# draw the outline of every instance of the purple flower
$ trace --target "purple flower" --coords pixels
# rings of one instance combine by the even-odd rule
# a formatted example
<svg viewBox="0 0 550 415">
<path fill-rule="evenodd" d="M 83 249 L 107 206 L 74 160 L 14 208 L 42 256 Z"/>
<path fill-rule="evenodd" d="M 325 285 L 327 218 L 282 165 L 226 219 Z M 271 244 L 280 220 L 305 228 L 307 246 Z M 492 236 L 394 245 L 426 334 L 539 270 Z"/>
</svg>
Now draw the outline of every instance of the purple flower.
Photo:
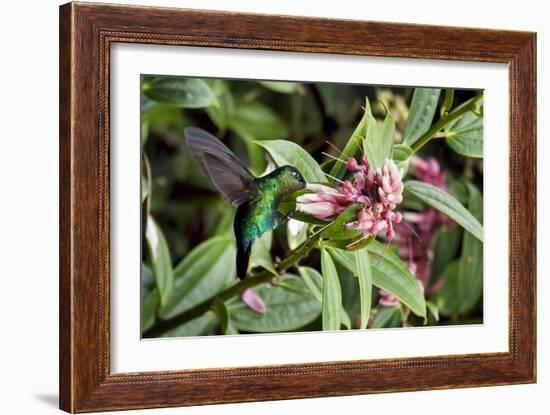
<svg viewBox="0 0 550 415">
<path fill-rule="evenodd" d="M 242 292 L 241 297 L 242 301 L 252 310 L 258 313 L 262 314 L 266 312 L 267 308 L 265 304 L 261 298 L 251 289 L 247 288 Z"/>
</svg>

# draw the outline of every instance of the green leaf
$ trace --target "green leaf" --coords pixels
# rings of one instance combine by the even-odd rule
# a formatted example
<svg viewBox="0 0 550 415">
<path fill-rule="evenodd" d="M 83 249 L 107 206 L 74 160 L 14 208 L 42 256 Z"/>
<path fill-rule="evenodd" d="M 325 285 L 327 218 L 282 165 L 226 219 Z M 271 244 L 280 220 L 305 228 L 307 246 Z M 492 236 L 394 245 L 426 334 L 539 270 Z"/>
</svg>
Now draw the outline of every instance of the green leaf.
<svg viewBox="0 0 550 415">
<path fill-rule="evenodd" d="M 152 189 L 152 178 L 151 169 L 148 157 L 143 152 L 142 156 L 141 173 L 141 190 L 142 212 L 142 217 L 148 217 L 150 214 L 151 201 Z"/>
<path fill-rule="evenodd" d="M 344 125 L 352 121 L 356 115 L 355 108 L 359 108 L 359 98 L 355 90 L 354 86 L 350 85 L 334 83 L 316 83 L 315 86 L 318 91 L 323 104 L 325 115 L 333 119 L 340 125 Z"/>
<path fill-rule="evenodd" d="M 441 313 L 448 316 L 467 313 L 474 307 L 482 296 L 483 286 L 483 244 L 469 233 L 465 233 L 462 242 L 462 250 L 460 259 L 447 267 L 443 276 L 444 282 L 443 287 L 438 296 L 438 303 Z M 468 207 L 474 216 L 481 220 L 483 216 L 483 200 L 481 194 L 473 184 L 468 184 L 469 198 Z"/>
<path fill-rule="evenodd" d="M 371 328 L 385 328 L 400 327 L 402 324 L 402 309 L 398 306 L 394 306 L 390 307 L 381 307 L 377 312 L 373 319 Z"/>
<path fill-rule="evenodd" d="M 463 239 L 461 256 L 459 266 L 459 279 L 461 282 L 461 289 L 463 298 L 459 312 L 463 313 L 467 312 L 474 307 L 482 295 L 483 285 L 483 244 L 470 234 L 466 233 Z M 469 211 L 481 222 L 483 218 L 483 197 L 476 187 L 471 184 L 467 184 L 470 195 L 468 206 Z"/>
<path fill-rule="evenodd" d="M 417 181 L 405 181 L 405 190 L 415 195 L 434 208 L 452 219 L 482 242 L 483 242 L 483 228 L 479 221 L 451 195 L 436 187 L 430 184 Z"/>
<path fill-rule="evenodd" d="M 443 281 L 443 287 L 437 296 L 437 304 L 440 314 L 447 316 L 457 315 L 462 297 L 457 294 L 460 292 L 460 284 L 458 275 L 459 269 L 459 260 L 455 260 L 448 265 L 445 270 L 442 277 Z"/>
<path fill-rule="evenodd" d="M 141 95 L 140 93 L 140 101 L 141 99 L 140 105 L 140 109 L 142 114 L 144 114 L 148 112 L 158 105 L 156 102 L 150 99 L 142 93 Z M 143 140 L 143 135 L 142 138 Z"/>
<path fill-rule="evenodd" d="M 363 144 L 364 151 L 371 165 L 375 168 L 382 168 L 385 160 L 390 158 L 395 132 L 395 123 L 389 111 L 388 111 L 384 121 L 380 126 L 374 117 L 370 116 L 369 115 L 366 127 L 366 135 Z"/>
<path fill-rule="evenodd" d="M 140 299 L 143 304 L 146 297 L 155 287 L 156 282 L 151 269 L 147 264 L 143 263 L 141 265 L 141 274 Z"/>
<path fill-rule="evenodd" d="M 369 320 L 371 306 L 372 290 L 372 274 L 368 252 L 365 249 L 360 251 L 355 251 L 355 261 L 356 269 L 355 273 L 358 277 L 360 294 L 361 316 L 360 328 L 365 329 Z"/>
<path fill-rule="evenodd" d="M 309 289 L 311 293 L 318 302 L 320 304 L 322 304 L 323 292 L 323 276 L 316 270 L 310 267 L 300 266 L 298 269 L 300 275 L 305 284 Z M 351 322 L 348 314 L 343 306 L 341 308 L 341 319 L 342 325 L 349 329 L 351 328 Z"/>
<path fill-rule="evenodd" d="M 151 266 L 160 298 L 161 305 L 165 305 L 173 286 L 174 279 L 169 249 L 165 238 L 162 232 L 151 216 L 148 216 L 146 226 L 146 242 Z"/>
<path fill-rule="evenodd" d="M 296 93 L 301 94 L 304 92 L 304 88 L 300 83 L 292 82 L 268 81 L 259 81 L 259 84 L 266 88 L 271 90 L 277 92 L 285 94 L 292 94 Z"/>
<path fill-rule="evenodd" d="M 265 333 L 291 331 L 299 329 L 315 320 L 321 312 L 320 304 L 311 295 L 307 294 L 308 290 L 303 280 L 296 275 L 286 274 L 277 279 L 282 285 L 261 284 L 253 289 L 257 295 L 261 297 L 267 308 L 266 313 L 257 313 L 246 306 L 240 299 L 229 303 L 228 307 L 233 325 L 240 331 Z M 287 283 L 292 285 L 292 289 L 285 287 Z"/>
<path fill-rule="evenodd" d="M 426 304 L 427 308 L 433 317 L 434 317 L 435 321 L 439 321 L 439 310 L 437 306 L 433 303 L 429 301 L 426 301 Z"/>
<path fill-rule="evenodd" d="M 357 213 L 361 208 L 361 204 L 353 204 L 340 213 L 336 219 L 328 225 L 327 225 L 325 229 L 321 231 L 321 237 L 336 240 L 347 240 L 359 237 L 361 235 L 360 231 L 350 229 L 346 228 L 346 224 L 357 220 Z"/>
<path fill-rule="evenodd" d="M 357 329 L 359 326 L 359 321 L 357 321 L 356 317 L 360 317 L 361 312 L 359 283 L 357 277 L 353 275 L 350 271 L 341 266 L 335 261 L 336 268 L 338 273 L 342 295 L 342 306 L 346 313 L 344 314 L 354 316 L 354 323 L 356 323 Z M 346 326 L 344 319 L 344 315 L 342 312 L 342 325 Z"/>
<path fill-rule="evenodd" d="M 168 302 L 160 311 L 160 316 L 165 319 L 172 317 L 187 310 L 219 292 L 229 284 L 234 279 L 235 271 L 235 259 L 236 251 L 232 237 L 224 236 L 212 238 L 202 243 L 189 252 L 181 262 L 174 268 L 174 286 Z"/>
<path fill-rule="evenodd" d="M 181 325 L 176 328 L 163 333 L 162 333 L 161 337 L 186 337 L 199 336 L 204 335 L 213 330 L 216 325 L 217 321 L 216 315 L 211 311 L 206 313 L 201 316 L 194 319 Z"/>
<path fill-rule="evenodd" d="M 246 101 L 235 104 L 235 108 L 230 117 L 228 127 L 235 133 L 243 139 L 248 151 L 251 166 L 253 171 L 259 174 L 265 169 L 265 155 L 263 150 L 255 140 L 271 140 L 288 137 L 288 129 L 286 123 L 269 107 L 257 101 Z"/>
<path fill-rule="evenodd" d="M 194 78 L 158 77 L 144 81 L 142 90 L 145 95 L 152 100 L 163 103 L 182 108 L 200 108 L 215 105 L 217 101 L 214 93 L 206 83 L 202 80 Z"/>
<path fill-rule="evenodd" d="M 163 135 L 170 134 L 176 136 L 182 133 L 184 128 L 188 125 L 186 118 L 182 116 L 182 112 L 180 108 L 171 105 L 158 103 L 143 114 L 148 118 L 149 128 L 150 132 Z"/>
<path fill-rule="evenodd" d="M 341 325 L 345 328 L 349 330 L 352 328 L 352 323 L 350 318 L 344 306 L 342 306 L 341 309 L 340 320 L 341 318 Z"/>
<path fill-rule="evenodd" d="M 403 137 L 403 143 L 411 146 L 431 127 L 437 107 L 437 105 L 441 91 L 441 89 L 425 88 L 415 88 L 409 111 L 409 115 L 405 125 Z"/>
<path fill-rule="evenodd" d="M 445 269 L 450 262 L 457 256 L 462 232 L 460 228 L 456 226 L 442 226 L 436 231 L 433 244 L 434 248 L 430 279 L 431 283 L 436 282 L 442 276 Z"/>
<path fill-rule="evenodd" d="M 283 140 L 273 140 L 271 141 L 257 141 L 257 144 L 265 148 L 278 166 L 291 165 L 298 169 L 308 183 L 326 183 L 327 181 L 320 167 L 313 157 L 300 146 L 294 142 Z"/>
<path fill-rule="evenodd" d="M 398 168 L 403 168 L 403 176 L 405 176 L 408 170 L 410 156 L 413 154 L 411 147 L 407 145 L 403 144 L 395 144 L 392 149 L 392 158 L 396 164 Z"/>
<path fill-rule="evenodd" d="M 223 334 L 232 334 L 234 330 L 231 323 L 229 311 L 224 302 L 220 300 L 217 300 L 214 305 L 213 310 L 219 321 L 222 328 Z"/>
<path fill-rule="evenodd" d="M 451 194 L 463 205 L 467 205 L 469 197 L 468 189 L 465 183 L 461 180 L 453 179 L 448 179 L 448 186 Z"/>
<path fill-rule="evenodd" d="M 355 261 L 355 252 L 352 252 L 337 248 L 329 247 L 328 250 L 336 262 L 337 262 L 344 267 L 349 271 L 355 275 L 356 268 Z"/>
<path fill-rule="evenodd" d="M 483 117 L 476 115 L 473 111 L 468 111 L 460 117 L 449 124 L 445 129 L 446 142 L 455 152 L 468 157 L 483 158 Z"/>
<path fill-rule="evenodd" d="M 330 239 L 332 240 L 324 240 L 323 243 L 328 247 L 335 248 L 349 252 L 352 252 L 360 250 L 364 248 L 374 240 L 376 236 L 371 235 L 365 238 L 361 235 L 353 239 L 339 240 Z"/>
<path fill-rule="evenodd" d="M 233 224 L 236 212 L 235 208 L 230 208 L 224 203 L 223 211 L 221 216 L 216 216 L 217 221 L 216 226 L 214 233 L 214 236 L 222 236 L 233 235 Z"/>
<path fill-rule="evenodd" d="M 298 269 L 300 275 L 305 284 L 312 294 L 317 301 L 321 304 L 322 302 L 322 292 L 323 282 L 322 275 L 316 270 L 310 267 L 300 266 Z"/>
<path fill-rule="evenodd" d="M 228 127 L 234 112 L 235 107 L 233 97 L 229 87 L 227 81 L 217 79 L 212 81 L 210 85 L 216 97 L 218 105 L 212 105 L 206 108 L 206 111 L 208 115 L 217 127 L 222 135 Z"/>
<path fill-rule="evenodd" d="M 229 122 L 229 128 L 236 132 L 237 134 L 245 137 L 263 140 L 274 140 L 288 137 L 288 129 L 286 123 L 269 107 L 256 101 L 237 104 Z"/>
<path fill-rule="evenodd" d="M 159 292 L 155 289 L 147 294 L 141 305 L 141 325 L 142 333 L 152 327 L 156 320 L 156 314 L 159 306 L 160 300 L 158 293 Z"/>
<path fill-rule="evenodd" d="M 142 112 L 141 117 L 141 143 L 142 147 L 144 146 L 147 141 L 149 134 L 149 114 L 146 112 Z"/>
<path fill-rule="evenodd" d="M 420 285 L 416 279 L 411 273 L 405 263 L 394 253 L 387 249 L 386 245 L 374 240 L 366 248 L 371 256 L 371 267 L 373 275 L 373 284 L 395 296 L 412 310 L 418 316 L 425 317 L 426 309 L 424 296 Z"/>
<path fill-rule="evenodd" d="M 395 134 L 395 121 L 394 121 L 390 111 L 388 111 L 382 124 L 379 130 L 380 138 L 380 152 L 382 156 L 380 167 L 382 166 L 385 160 L 391 158 L 392 150 Z"/>
<path fill-rule="evenodd" d="M 327 250 L 323 249 L 321 251 L 321 267 L 323 278 L 322 316 L 322 324 L 323 330 L 339 330 L 341 323 L 342 294 L 339 280 L 335 265 L 330 255 Z"/>
<path fill-rule="evenodd" d="M 276 276 L 278 275 L 277 271 L 275 270 L 270 252 L 272 243 L 272 231 L 265 233 L 259 238 L 254 242 L 250 258 L 250 263 L 252 267 L 256 266 L 260 266 L 269 271 Z"/>
<path fill-rule="evenodd" d="M 423 293 L 415 277 L 411 274 L 406 265 L 399 257 L 378 241 L 374 240 L 365 248 L 369 252 L 372 277 L 372 284 L 397 297 L 400 301 L 406 305 L 417 315 L 425 317 L 425 301 Z M 329 249 L 335 260 L 351 272 L 355 274 L 356 270 L 355 257 L 355 253 L 338 249 L 330 248 Z"/>
<path fill-rule="evenodd" d="M 364 114 L 341 153 L 338 157 L 345 161 L 351 157 L 355 157 L 365 137 L 367 122 L 372 116 L 369 100 L 366 97 Z M 343 163 L 335 162 L 332 167 L 329 173 L 332 176 L 337 177 L 341 177 L 346 170 L 346 167 Z"/>
<path fill-rule="evenodd" d="M 148 197 L 150 192 L 148 179 L 146 177 L 142 176 L 141 177 L 141 201 L 144 202 L 147 197 Z"/>
</svg>

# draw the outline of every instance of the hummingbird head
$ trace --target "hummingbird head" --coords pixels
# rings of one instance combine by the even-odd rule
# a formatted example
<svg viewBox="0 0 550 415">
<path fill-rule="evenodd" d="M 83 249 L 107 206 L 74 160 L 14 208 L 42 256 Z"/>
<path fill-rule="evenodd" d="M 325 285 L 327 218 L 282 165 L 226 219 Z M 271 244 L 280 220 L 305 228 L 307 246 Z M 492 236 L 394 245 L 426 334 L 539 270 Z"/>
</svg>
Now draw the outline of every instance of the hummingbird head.
<svg viewBox="0 0 550 415">
<path fill-rule="evenodd" d="M 306 187 L 306 182 L 304 178 L 298 169 L 290 165 L 286 165 L 278 168 L 270 174 L 277 178 L 280 186 L 280 189 L 284 194 L 288 195 Z"/>
</svg>

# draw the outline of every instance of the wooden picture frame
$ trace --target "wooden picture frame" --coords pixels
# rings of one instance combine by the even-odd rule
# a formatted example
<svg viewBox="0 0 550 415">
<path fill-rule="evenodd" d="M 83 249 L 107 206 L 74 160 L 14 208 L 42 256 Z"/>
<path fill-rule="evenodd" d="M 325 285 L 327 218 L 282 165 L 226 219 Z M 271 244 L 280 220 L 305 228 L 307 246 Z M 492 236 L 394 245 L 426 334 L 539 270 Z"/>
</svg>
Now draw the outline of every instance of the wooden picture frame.
<svg viewBox="0 0 550 415">
<path fill-rule="evenodd" d="M 82 412 L 328 396 L 526 383 L 536 381 L 536 33 L 280 16 L 100 4 L 70 3 L 60 7 L 60 408 L 69 412 Z M 109 297 L 110 247 L 109 188 L 109 92 L 110 46 L 117 42 L 287 51 L 504 63 L 509 65 L 510 186 L 509 191 L 510 218 L 509 321 L 509 352 L 499 353 L 298 364 L 276 366 L 135 373 L 110 373 Z"/>
</svg>

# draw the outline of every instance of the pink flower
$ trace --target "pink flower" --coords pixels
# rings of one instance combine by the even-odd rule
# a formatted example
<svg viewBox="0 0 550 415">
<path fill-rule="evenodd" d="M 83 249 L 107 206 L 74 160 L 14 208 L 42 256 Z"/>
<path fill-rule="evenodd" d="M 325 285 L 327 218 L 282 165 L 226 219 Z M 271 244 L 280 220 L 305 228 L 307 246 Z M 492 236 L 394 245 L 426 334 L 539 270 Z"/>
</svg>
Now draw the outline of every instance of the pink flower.
<svg viewBox="0 0 550 415">
<path fill-rule="evenodd" d="M 379 300 L 378 304 L 381 306 L 395 306 L 399 304 L 399 300 L 396 297 L 389 293 L 383 290 L 379 290 Z"/>
<path fill-rule="evenodd" d="M 431 272 L 434 238 L 436 230 L 443 225 L 450 225 L 454 222 L 433 208 L 429 207 L 420 212 L 405 212 L 402 217 L 403 221 L 395 227 L 395 241 L 399 248 L 398 253 L 401 258 L 407 261 L 409 270 L 416 278 L 423 290 L 427 288 Z M 421 181 L 435 185 L 443 190 L 447 191 L 445 176 L 438 161 L 432 157 L 425 160 L 413 155 L 410 160 L 410 171 Z M 399 303 L 398 299 L 380 289 L 378 305 L 383 306 L 395 305 Z"/>
<path fill-rule="evenodd" d="M 408 261 L 409 269 L 425 290 L 428 286 L 431 270 L 435 233 L 441 225 L 451 225 L 455 223 L 446 216 L 432 208 L 429 207 L 420 212 L 404 212 L 403 217 L 403 223 L 396 227 L 395 241 L 399 247 L 398 253 L 401 258 Z M 420 180 L 435 185 L 443 190 L 447 191 L 445 176 L 438 161 L 432 157 L 424 160 L 414 155 L 410 160 L 410 170 Z M 378 301 L 382 305 L 387 301 L 382 295 Z"/>
<path fill-rule="evenodd" d="M 308 214 L 320 219 L 326 219 L 335 216 L 337 212 L 337 204 L 330 202 L 323 202 L 319 202 L 311 203 L 301 203 L 297 205 L 298 211 Z"/>
<path fill-rule="evenodd" d="M 364 236 L 375 235 L 386 228 L 386 237 L 390 240 L 394 237 L 395 233 L 393 227 L 393 223 L 400 223 L 402 218 L 401 214 L 394 212 L 395 208 L 402 200 L 403 184 L 402 180 L 403 170 L 398 168 L 392 160 L 387 159 L 381 169 L 374 170 L 369 168 L 366 158 L 362 158 L 362 169 L 360 169 L 354 174 L 355 184 L 354 188 L 357 194 L 352 202 L 363 204 L 357 218 L 358 220 L 347 225 L 349 229 L 353 229 L 360 230 Z M 345 182 L 344 186 L 349 194 L 353 193 L 349 184 Z"/>
<path fill-rule="evenodd" d="M 317 190 L 317 193 L 309 193 L 299 196 L 296 201 L 296 209 L 299 211 L 323 220 L 337 216 L 345 208 L 339 205 L 337 199 L 342 197 L 336 190 L 326 186 L 317 184 L 308 186 L 309 189 L 313 188 Z"/>
<path fill-rule="evenodd" d="M 431 157 L 425 160 L 422 159 L 416 156 L 412 156 L 410 160 L 409 164 L 412 171 L 418 178 L 420 181 L 431 184 L 445 190 L 447 189 L 445 181 L 445 176 L 441 169 L 439 162 L 435 158 Z"/>
<path fill-rule="evenodd" d="M 242 301 L 252 310 L 258 313 L 262 314 L 266 312 L 267 308 L 265 304 L 261 298 L 251 289 L 247 288 L 242 292 L 241 297 Z"/>
<path fill-rule="evenodd" d="M 377 234 L 386 229 L 386 237 L 391 240 L 395 234 L 392 224 L 401 222 L 402 218 L 401 214 L 393 211 L 402 200 L 403 184 L 402 180 L 403 170 L 398 168 L 392 160 L 387 159 L 381 169 L 371 169 L 367 158 L 363 156 L 359 164 L 355 158 L 349 158 L 346 164 L 347 169 L 353 173 L 353 181 L 347 180 L 335 188 L 322 185 L 309 185 L 308 189 L 315 193 L 303 195 L 297 198 L 297 210 L 311 215 L 323 220 L 331 220 L 352 204 L 360 204 L 361 208 L 358 213 L 356 220 L 347 224 L 348 229 L 354 229 L 360 231 L 364 237 Z"/>
<path fill-rule="evenodd" d="M 382 169 L 382 174 L 380 177 L 381 182 L 378 191 L 382 203 L 395 206 L 397 204 L 401 203 L 402 199 L 403 185 L 402 178 L 403 174 L 403 170 L 398 168 L 392 160 L 386 160 L 386 161 Z"/>
</svg>

